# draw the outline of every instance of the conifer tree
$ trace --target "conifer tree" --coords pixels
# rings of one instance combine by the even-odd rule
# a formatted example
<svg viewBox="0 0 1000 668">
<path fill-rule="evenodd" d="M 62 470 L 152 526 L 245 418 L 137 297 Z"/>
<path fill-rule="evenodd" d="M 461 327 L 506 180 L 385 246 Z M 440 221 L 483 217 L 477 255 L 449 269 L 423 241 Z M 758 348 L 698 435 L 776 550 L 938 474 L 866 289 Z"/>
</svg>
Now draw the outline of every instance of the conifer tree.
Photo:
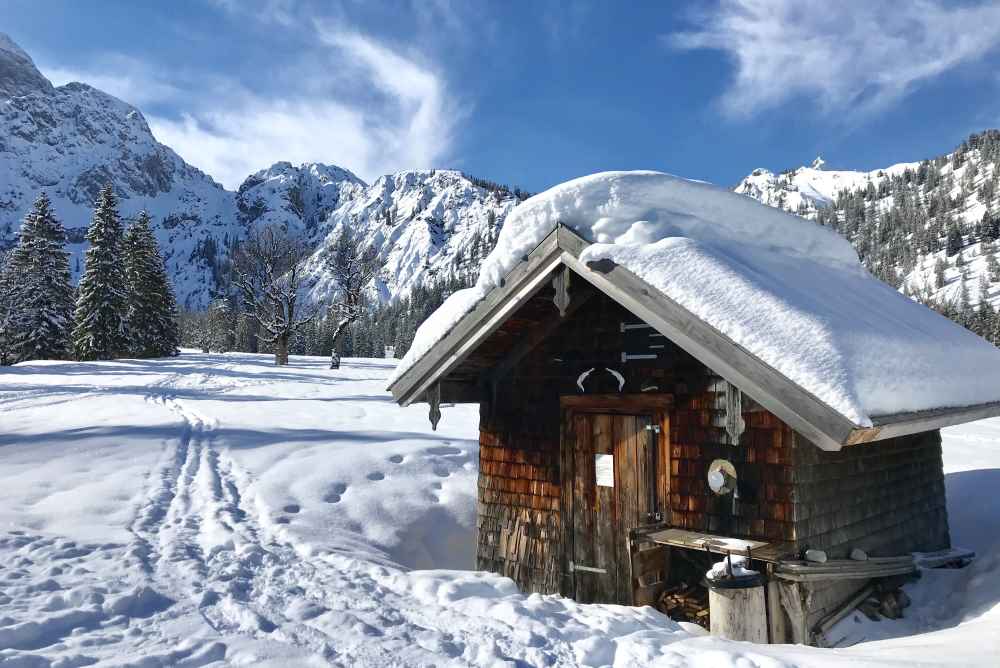
<svg viewBox="0 0 1000 668">
<path fill-rule="evenodd" d="M 19 278 L 13 264 L 10 260 L 12 253 L 8 251 L 0 251 L 0 366 L 12 365 L 15 361 L 12 347 L 13 341 L 13 322 L 16 312 L 14 301 L 15 293 L 15 286 L 19 284 Z"/>
<path fill-rule="evenodd" d="M 947 267 L 945 262 L 942 258 L 938 257 L 935 262 L 934 266 L 935 286 L 937 289 L 941 289 L 946 284 L 946 269 Z"/>
<path fill-rule="evenodd" d="M 142 211 L 124 236 L 125 270 L 128 292 L 127 328 L 129 333 L 131 354 L 145 358 L 176 355 L 180 337 L 176 301 L 157 242 L 151 228 L 149 215 Z"/>
<path fill-rule="evenodd" d="M 54 216 L 49 199 L 44 193 L 38 197 L 23 223 L 18 244 L 11 254 L 10 261 L 12 273 L 19 276 L 19 280 L 11 280 L 9 295 L 13 312 L 8 321 L 9 348 L 13 361 L 66 358 L 70 351 L 70 335 L 73 325 L 74 294 L 70 282 L 69 255 L 64 249 L 66 238 L 64 228 Z"/>
<path fill-rule="evenodd" d="M 75 315 L 76 323 L 72 336 L 76 356 L 83 360 L 111 360 L 128 351 L 127 317 L 128 297 L 123 259 L 123 231 L 112 186 L 109 184 L 102 189 L 98 197 L 93 219 L 86 236 L 91 245 L 85 256 L 85 269 L 79 283 Z"/>
</svg>

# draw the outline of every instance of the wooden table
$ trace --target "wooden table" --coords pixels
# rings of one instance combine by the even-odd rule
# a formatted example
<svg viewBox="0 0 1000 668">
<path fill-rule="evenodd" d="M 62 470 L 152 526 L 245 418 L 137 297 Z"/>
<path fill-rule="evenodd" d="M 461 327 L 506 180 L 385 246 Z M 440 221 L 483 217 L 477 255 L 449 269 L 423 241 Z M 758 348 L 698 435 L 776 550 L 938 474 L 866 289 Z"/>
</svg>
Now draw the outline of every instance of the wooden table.
<svg viewBox="0 0 1000 668">
<path fill-rule="evenodd" d="M 789 547 L 784 543 L 771 543 L 750 539 L 729 537 L 674 528 L 666 528 L 646 533 L 643 538 L 654 543 L 668 546 L 709 552 L 722 555 L 729 554 L 746 555 L 749 547 L 751 559 L 776 563 L 789 554 Z"/>
</svg>

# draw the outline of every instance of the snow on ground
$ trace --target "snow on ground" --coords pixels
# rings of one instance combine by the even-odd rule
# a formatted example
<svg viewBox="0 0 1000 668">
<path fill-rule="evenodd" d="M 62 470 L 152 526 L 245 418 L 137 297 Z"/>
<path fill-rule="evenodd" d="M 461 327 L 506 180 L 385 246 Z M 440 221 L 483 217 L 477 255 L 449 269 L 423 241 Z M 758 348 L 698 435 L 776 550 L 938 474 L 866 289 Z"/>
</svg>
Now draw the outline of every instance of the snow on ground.
<svg viewBox="0 0 1000 668">
<path fill-rule="evenodd" d="M 583 605 L 555 596 L 521 595 L 509 579 L 468 569 L 473 566 L 478 412 L 475 406 L 446 407 L 438 432 L 430 431 L 425 407 L 398 408 L 383 391 L 392 363 L 382 360 L 348 360 L 335 372 L 321 358 L 293 358 L 290 367 L 274 368 L 266 356 L 184 354 L 177 359 L 95 363 L 35 362 L 0 371 L 0 666 L 400 665 L 613 666 L 949 666 L 990 665 L 1000 653 L 1000 516 L 992 499 L 1000 483 L 1000 420 L 947 430 L 945 452 L 954 541 L 980 551 L 980 558 L 965 571 L 931 571 L 908 590 L 916 603 L 902 622 L 842 623 L 845 648 L 833 650 L 733 643 L 700 635 L 648 608 Z"/>
</svg>

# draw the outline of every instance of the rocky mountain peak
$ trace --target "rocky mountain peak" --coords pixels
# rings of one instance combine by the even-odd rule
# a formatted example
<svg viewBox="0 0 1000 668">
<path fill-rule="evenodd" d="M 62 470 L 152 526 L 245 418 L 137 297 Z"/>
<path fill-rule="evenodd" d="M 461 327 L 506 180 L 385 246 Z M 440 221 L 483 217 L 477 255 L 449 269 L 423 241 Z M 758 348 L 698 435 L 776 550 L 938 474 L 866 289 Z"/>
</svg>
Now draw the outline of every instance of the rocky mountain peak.
<svg viewBox="0 0 1000 668">
<path fill-rule="evenodd" d="M 22 49 L 5 33 L 0 33 L 0 100 L 37 93 L 47 94 L 53 92 L 53 86 L 40 72 L 28 54 Z"/>
</svg>

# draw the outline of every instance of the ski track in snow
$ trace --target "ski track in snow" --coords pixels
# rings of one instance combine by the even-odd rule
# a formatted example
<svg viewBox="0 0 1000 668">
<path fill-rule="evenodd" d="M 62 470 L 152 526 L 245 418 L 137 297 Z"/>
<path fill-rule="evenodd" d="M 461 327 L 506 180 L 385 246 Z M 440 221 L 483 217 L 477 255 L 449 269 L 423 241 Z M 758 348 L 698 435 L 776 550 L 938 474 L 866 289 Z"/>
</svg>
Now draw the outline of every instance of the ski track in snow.
<svg viewBox="0 0 1000 668">
<path fill-rule="evenodd" d="M 779 667 L 786 665 L 906 665 L 915 655 L 887 624 L 843 630 L 854 642 L 868 635 L 905 648 L 898 659 L 892 645 L 858 645 L 855 652 L 755 646 L 695 637 L 652 610 L 578 604 L 555 596 L 521 596 L 508 579 L 481 572 L 411 571 L 401 567 L 370 533 L 387 512 L 394 526 L 425 525 L 425 535 L 404 534 L 400 542 L 444 542 L 439 516 L 427 512 L 448 497 L 452 476 L 466 467 L 467 451 L 450 433 L 416 432 L 413 411 L 406 418 L 380 391 L 384 377 L 367 377 L 364 361 L 337 377 L 326 374 L 314 359 L 298 371 L 260 370 L 261 364 L 233 356 L 199 356 L 142 368 L 150 380 L 138 386 L 130 376 L 46 392 L 25 382 L 0 395 L 3 417 L 71 395 L 105 406 L 104 390 L 135 404 L 125 421 L 154 430 L 117 448 L 145 446 L 148 465 L 127 506 L 133 508 L 122 542 L 78 541 L 40 530 L 15 529 L 0 533 L 0 666 L 200 666 L 209 664 L 376 666 L 474 665 L 539 666 L 618 665 Z M 912 595 L 930 600 L 989 574 L 996 560 L 990 552 L 969 572 L 936 574 Z M 332 439 L 349 448 L 318 451 L 321 461 L 344 459 L 320 476 L 321 488 L 296 488 L 296 481 L 320 460 L 306 459 L 311 431 L 324 443 Z M 413 522 L 399 515 L 401 506 L 369 504 L 392 493 L 393 486 L 408 485 L 403 494 L 412 505 L 414 492 L 430 494 Z M 941 629 L 932 607 L 913 621 L 914 631 Z M 989 610 L 994 599 L 987 592 L 969 596 L 969 610 Z M 992 422 L 960 432 L 973 440 L 990 440 Z M 307 417 L 274 426 L 270 418 L 299 410 Z M 476 415 L 448 412 L 465 431 Z M 961 445 L 954 455 L 963 460 L 979 447 Z M 319 546 L 307 532 L 319 517 Z M 989 628 L 990 613 L 971 623 Z M 450 547 L 426 555 L 431 564 Z M 74 460 L 89 458 L 89 441 Z M 913 636 L 915 644 L 941 635 Z M 262 416 L 243 415 L 244 405 Z M 965 665 L 961 654 L 949 665 Z M 474 478 L 462 483 L 474 492 Z M 350 515 L 362 508 L 363 520 Z"/>
<path fill-rule="evenodd" d="M 12 619 L 0 619 L 0 650 L 64 650 L 60 665 L 86 665 L 97 660 L 83 649 L 101 644 L 127 643 L 141 636 L 142 665 L 198 665 L 215 661 L 226 655 L 226 641 L 234 635 L 274 641 L 300 648 L 304 657 L 319 657 L 334 666 L 383 666 L 397 664 L 405 655 L 412 664 L 458 661 L 469 643 L 483 643 L 484 629 L 465 629 L 457 619 L 453 632 L 441 632 L 440 609 L 432 609 L 388 588 L 381 581 L 392 572 L 368 562 L 341 555 L 307 556 L 263 527 L 248 487 L 250 479 L 214 441 L 215 419 L 194 409 L 174 391 L 194 385 L 212 385 L 215 393 L 247 386 L 245 382 L 228 386 L 191 373 L 177 373 L 147 386 L 146 404 L 179 417 L 178 432 L 165 449 L 159 465 L 147 478 L 145 495 L 130 526 L 131 544 L 78 547 L 74 542 L 13 534 L 0 543 L 0 548 L 57 549 L 38 561 L 44 563 L 63 558 L 94 558 L 91 552 L 105 551 L 96 559 L 124 561 L 130 573 L 141 573 L 126 596 L 145 600 L 132 615 L 112 615 L 107 600 L 111 587 L 89 585 L 90 607 L 74 608 L 67 602 L 68 613 L 50 617 L 28 631 L 2 625 Z M 185 643 L 182 638 L 138 631 L 130 624 L 143 617 L 180 618 L 194 609 L 221 639 Z M 512 629 L 506 627 L 492 638 L 491 644 L 507 645 Z M 572 662 L 570 648 L 550 648 L 550 656 Z M 434 451 L 443 458 L 462 452 L 446 445 Z M 16 397 L 6 396 L 7 401 L 53 394 L 39 391 Z M 155 647 L 181 644 L 181 651 L 156 651 Z M 122 633 L 107 634 L 108 625 L 123 626 Z M 80 564 L 72 573 L 85 576 L 90 570 Z M 66 655 L 65 650 L 79 644 L 81 653 Z M 371 481 L 384 479 L 384 473 L 368 473 Z M 400 464 L 404 457 L 395 454 L 388 463 Z M 285 512 L 298 513 L 298 506 L 285 506 Z M 35 580 L 18 570 L 10 575 Z M 63 589 L 53 581 L 52 590 Z"/>
</svg>

